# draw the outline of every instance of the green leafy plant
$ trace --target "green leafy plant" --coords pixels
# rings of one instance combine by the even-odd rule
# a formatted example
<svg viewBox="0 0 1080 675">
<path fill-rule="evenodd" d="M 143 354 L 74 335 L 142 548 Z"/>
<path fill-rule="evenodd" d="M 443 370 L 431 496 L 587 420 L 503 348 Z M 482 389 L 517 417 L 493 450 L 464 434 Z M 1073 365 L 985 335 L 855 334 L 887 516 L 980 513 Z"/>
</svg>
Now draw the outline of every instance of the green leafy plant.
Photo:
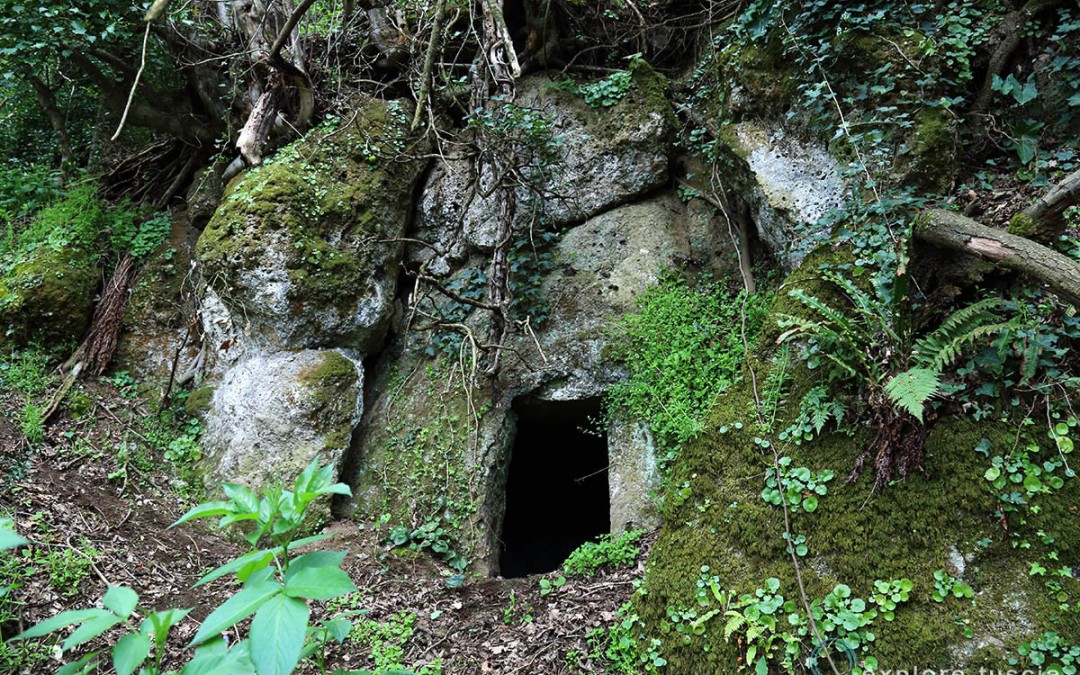
<svg viewBox="0 0 1080 675">
<path fill-rule="evenodd" d="M 552 579 L 542 578 L 539 582 L 541 596 L 547 596 L 564 586 L 567 580 L 565 576 L 561 575 Z"/>
<path fill-rule="evenodd" d="M 752 593 L 739 594 L 726 590 L 708 566 L 703 566 L 695 590 L 696 608 L 668 608 L 668 620 L 687 643 L 696 639 L 708 640 L 712 622 L 718 617 L 723 617 L 723 636 L 726 642 L 737 636 L 745 651 L 741 667 L 760 673 L 770 672 L 770 664 L 778 665 L 784 672 L 794 673 L 804 655 L 806 666 L 821 657 L 820 649 L 811 649 L 808 644 L 817 645 L 819 638 L 836 652 L 843 652 L 857 672 L 868 672 L 877 667 L 876 658 L 866 654 L 875 637 L 871 627 L 876 618 L 893 621 L 897 605 L 908 601 L 913 585 L 908 579 L 875 582 L 870 602 L 855 596 L 847 585 L 838 584 L 826 597 L 810 601 L 810 611 L 818 633 L 813 632 L 807 618 L 795 601 L 784 597 L 779 579 L 771 578 Z"/>
<path fill-rule="evenodd" d="M 602 568 L 622 567 L 632 564 L 640 554 L 640 548 L 635 545 L 644 532 L 639 530 L 623 532 L 616 536 L 611 534 L 603 535 L 596 542 L 586 542 L 572 552 L 563 564 L 563 569 L 569 574 L 593 576 Z"/>
<path fill-rule="evenodd" d="M 931 598 L 936 602 L 943 602 L 946 598 L 951 596 L 957 598 L 973 598 L 974 592 L 970 585 L 958 579 L 953 577 L 943 570 L 934 571 L 934 589 L 931 594 Z"/>
<path fill-rule="evenodd" d="M 646 422 L 656 437 L 665 465 L 675 457 L 680 446 L 702 431 L 704 417 L 718 394 L 735 381 L 741 371 L 745 345 L 738 325 L 744 295 L 731 293 L 724 283 L 711 283 L 692 288 L 676 277 L 668 277 L 646 291 L 638 300 L 636 312 L 625 317 L 611 328 L 613 356 L 626 362 L 629 377 L 608 390 L 606 404 L 609 409 Z M 751 348 L 764 321 L 771 297 L 767 294 L 757 294 L 746 298 L 746 328 Z"/>
<path fill-rule="evenodd" d="M 833 398 L 825 386 L 819 385 L 809 389 L 800 402 L 800 410 L 792 424 L 786 429 L 779 433 L 778 438 L 782 441 L 790 441 L 797 445 L 811 441 L 822 432 L 831 420 L 839 428 L 842 424 L 846 411 L 846 406 L 840 401 Z"/>
<path fill-rule="evenodd" d="M 1034 666 L 1047 673 L 1057 672 L 1067 675 L 1075 675 L 1080 667 L 1080 646 L 1073 645 L 1053 631 L 1047 631 L 1035 639 L 1021 644 L 1017 649 L 1017 654 L 1020 658 L 1013 657 L 1009 659 L 1009 665 Z"/>
<path fill-rule="evenodd" d="M 468 564 L 467 558 L 456 550 L 452 532 L 436 520 L 431 520 L 412 530 L 404 526 L 399 525 L 392 528 L 388 536 L 389 541 L 394 547 L 407 546 L 410 550 L 419 551 L 429 550 L 442 558 L 453 569 L 462 573 Z"/>
<path fill-rule="evenodd" d="M 361 646 L 370 650 L 371 658 L 375 668 L 374 675 L 414 674 L 419 675 L 440 675 L 442 671 L 441 661 L 437 659 L 431 663 L 422 665 L 411 670 L 405 670 L 404 661 L 404 648 L 413 635 L 416 615 L 409 612 L 399 612 L 382 621 L 361 617 L 355 620 L 351 629 L 348 633 L 348 638 Z"/>
<path fill-rule="evenodd" d="M 788 294 L 809 312 L 804 316 L 782 315 L 777 319 L 782 330 L 781 342 L 797 339 L 804 343 L 807 368 L 822 368 L 828 383 L 856 383 L 860 401 L 868 408 L 870 420 L 877 433 L 874 443 L 856 460 L 855 474 L 869 456 L 874 455 L 875 489 L 885 486 L 897 472 L 902 476 L 911 470 L 922 470 L 925 434 L 922 424 L 927 400 L 941 392 L 942 370 L 954 362 L 975 341 L 1001 331 L 1008 326 L 996 311 L 1006 305 L 1002 299 L 988 298 L 953 312 L 926 335 L 916 338 L 909 305 L 907 276 L 877 276 L 867 290 L 836 270 L 825 269 L 821 275 L 847 302 L 840 308 L 797 288 Z M 856 418 L 867 414 L 857 410 Z M 820 392 L 811 391 L 819 399 Z"/>
<path fill-rule="evenodd" d="M 626 603 L 619 609 L 615 622 L 607 628 L 597 627 L 587 633 L 586 638 L 591 648 L 590 657 L 607 663 L 606 672 L 622 675 L 639 675 L 643 672 L 648 673 L 656 673 L 668 664 L 660 651 L 661 641 L 655 638 L 645 638 L 639 631 L 642 624 L 639 616 L 632 611 L 633 607 L 631 603 Z"/>
<path fill-rule="evenodd" d="M 775 469 L 771 467 L 766 471 L 765 486 L 761 493 L 762 500 L 779 507 L 785 500 L 791 511 L 796 512 L 800 509 L 810 514 L 818 509 L 819 497 L 826 495 L 828 491 L 826 484 L 836 476 L 833 471 L 826 469 L 814 473 L 805 467 L 792 467 L 792 458 L 784 456 L 779 459 L 779 468 Z"/>
<path fill-rule="evenodd" d="M 300 537 L 310 506 L 322 496 L 350 493 L 347 486 L 333 482 L 333 467 L 319 468 L 314 461 L 297 478 L 291 491 L 275 484 L 260 495 L 245 486 L 223 484 L 227 499 L 200 504 L 181 517 L 174 525 L 200 518 L 220 517 L 219 529 L 244 522 L 246 530 L 245 538 L 254 550 L 207 573 L 196 586 L 234 574 L 243 588 L 208 614 L 186 648 L 195 650 L 183 672 L 223 672 L 237 668 L 263 675 L 292 673 L 299 661 L 322 650 L 329 639 L 342 639 L 349 629 L 348 620 L 342 616 L 312 626 L 309 602 L 330 600 L 358 590 L 340 566 L 345 551 L 317 551 L 296 555 L 296 549 L 324 539 L 325 535 Z M 170 631 L 191 611 L 181 608 L 155 612 L 138 607 L 139 596 L 133 589 L 114 585 L 103 595 L 101 608 L 63 612 L 34 626 L 12 639 L 19 640 L 41 637 L 71 626 L 76 627 L 59 646 L 63 654 L 118 626 L 125 632 L 109 649 L 112 665 L 120 675 L 137 672 L 158 675 Z M 103 650 L 90 651 L 66 668 L 65 672 L 85 672 L 100 666 Z M 219 635 L 252 616 L 248 636 L 230 647 Z"/>
<path fill-rule="evenodd" d="M 887 582 L 878 579 L 874 583 L 876 593 L 871 595 L 871 601 L 879 607 L 883 618 L 890 622 L 894 619 L 896 607 L 900 604 L 906 602 L 910 599 L 910 594 L 914 586 L 913 582 L 909 579 L 904 578 Z"/>
</svg>

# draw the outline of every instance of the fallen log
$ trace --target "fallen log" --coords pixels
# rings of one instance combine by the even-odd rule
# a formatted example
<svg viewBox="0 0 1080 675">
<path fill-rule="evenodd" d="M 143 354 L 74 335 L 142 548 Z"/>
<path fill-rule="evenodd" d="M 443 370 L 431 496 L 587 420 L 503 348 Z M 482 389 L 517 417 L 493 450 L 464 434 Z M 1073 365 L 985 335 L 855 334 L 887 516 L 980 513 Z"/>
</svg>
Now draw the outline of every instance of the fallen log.
<svg viewBox="0 0 1080 675">
<path fill-rule="evenodd" d="M 1080 307 L 1080 263 L 1032 240 L 988 227 L 959 213 L 938 209 L 929 209 L 917 218 L 914 230 L 916 238 L 940 248 L 967 253 L 1028 276 L 1044 284 L 1064 300 Z"/>
</svg>

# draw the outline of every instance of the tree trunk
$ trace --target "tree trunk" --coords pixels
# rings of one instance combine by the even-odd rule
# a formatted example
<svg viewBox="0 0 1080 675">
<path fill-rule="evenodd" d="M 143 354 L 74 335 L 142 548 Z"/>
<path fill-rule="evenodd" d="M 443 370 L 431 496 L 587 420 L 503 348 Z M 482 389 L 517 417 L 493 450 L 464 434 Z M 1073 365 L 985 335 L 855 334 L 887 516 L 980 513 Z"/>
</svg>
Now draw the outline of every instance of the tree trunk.
<svg viewBox="0 0 1080 675">
<path fill-rule="evenodd" d="M 1063 299 L 1080 307 L 1080 264 L 1064 255 L 1028 239 L 990 228 L 958 213 L 937 209 L 929 209 L 917 219 L 915 226 L 915 237 L 938 247 L 970 254 L 995 263 L 1002 267 L 1025 274 L 1044 284 Z"/>
<path fill-rule="evenodd" d="M 1057 227 L 1064 223 L 1064 212 L 1072 205 L 1080 200 L 1080 170 L 1077 170 L 1056 185 L 1052 190 L 1022 212 L 1021 215 L 1031 219 L 1045 226 Z"/>
<path fill-rule="evenodd" d="M 26 77 L 34 90 L 40 107 L 50 123 L 56 135 L 61 151 L 61 170 L 65 177 L 73 162 L 74 158 L 70 139 L 66 129 L 66 122 L 64 114 L 59 110 L 54 92 L 39 78 L 28 71 Z"/>
<path fill-rule="evenodd" d="M 249 166 L 259 166 L 262 162 L 262 149 L 268 139 L 283 98 L 283 94 L 280 73 L 275 72 L 270 75 L 266 89 L 259 99 L 247 120 L 238 138 L 236 145 L 242 156 Z"/>
</svg>

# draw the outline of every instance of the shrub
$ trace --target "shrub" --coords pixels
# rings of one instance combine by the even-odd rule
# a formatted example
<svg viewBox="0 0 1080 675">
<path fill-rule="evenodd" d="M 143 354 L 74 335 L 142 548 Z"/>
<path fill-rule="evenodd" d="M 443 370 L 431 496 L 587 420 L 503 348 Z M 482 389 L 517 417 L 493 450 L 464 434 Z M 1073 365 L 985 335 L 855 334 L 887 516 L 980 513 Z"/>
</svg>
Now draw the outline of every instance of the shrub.
<svg viewBox="0 0 1080 675">
<path fill-rule="evenodd" d="M 609 534 L 601 536 L 596 542 L 586 542 L 568 556 L 563 566 L 567 573 L 589 576 L 595 575 L 600 569 L 606 567 L 610 568 L 627 566 L 633 563 L 640 553 L 639 547 L 635 545 L 642 535 L 643 531 L 630 531 L 614 536 Z"/>
</svg>

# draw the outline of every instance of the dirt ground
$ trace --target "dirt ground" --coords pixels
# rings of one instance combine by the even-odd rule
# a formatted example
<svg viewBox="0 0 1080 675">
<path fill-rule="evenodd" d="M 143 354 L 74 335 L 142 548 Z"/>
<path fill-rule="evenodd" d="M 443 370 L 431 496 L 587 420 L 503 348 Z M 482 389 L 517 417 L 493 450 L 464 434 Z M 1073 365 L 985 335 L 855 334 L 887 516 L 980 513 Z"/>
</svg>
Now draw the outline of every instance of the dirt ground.
<svg viewBox="0 0 1080 675">
<path fill-rule="evenodd" d="M 29 446 L 18 424 L 25 399 L 11 392 L 0 392 L 0 515 L 7 514 L 33 545 L 14 554 L 26 556 L 19 564 L 24 575 L 7 600 L 14 603 L 16 619 L 0 626 L 4 639 L 60 611 L 94 606 L 109 585 L 129 585 L 139 593 L 141 608 L 192 607 L 192 613 L 173 633 L 167 664 L 180 665 L 182 650 L 210 610 L 235 592 L 237 586 L 223 580 L 195 589 L 191 587 L 202 574 L 245 551 L 202 522 L 167 528 L 198 500 L 184 491 L 174 472 L 134 420 L 154 413 L 146 402 L 102 380 L 80 385 L 93 404 L 89 412 L 77 419 L 63 411 L 47 430 L 44 442 Z M 604 673 L 607 665 L 587 638 L 590 630 L 611 626 L 642 574 L 644 555 L 655 536 L 645 536 L 637 566 L 602 573 L 590 578 L 573 577 L 546 596 L 540 594 L 539 576 L 509 580 L 471 576 L 457 589 L 446 585 L 451 570 L 431 557 L 407 551 L 391 551 L 372 528 L 341 520 L 327 527 L 332 536 L 318 545 L 324 549 L 349 551 L 343 566 L 361 591 L 348 608 L 358 609 L 377 635 L 380 625 L 397 626 L 378 642 L 349 640 L 330 651 L 330 665 L 351 669 L 377 667 L 373 650 L 400 650 L 400 663 L 421 673 Z M 85 570 L 77 586 L 53 583 L 56 565 L 42 563 L 41 552 Z M 36 659 L 11 672 L 52 672 L 60 663 L 47 658 L 48 650 L 40 647 Z M 326 608 L 315 607 L 314 617 L 327 616 Z"/>
</svg>

